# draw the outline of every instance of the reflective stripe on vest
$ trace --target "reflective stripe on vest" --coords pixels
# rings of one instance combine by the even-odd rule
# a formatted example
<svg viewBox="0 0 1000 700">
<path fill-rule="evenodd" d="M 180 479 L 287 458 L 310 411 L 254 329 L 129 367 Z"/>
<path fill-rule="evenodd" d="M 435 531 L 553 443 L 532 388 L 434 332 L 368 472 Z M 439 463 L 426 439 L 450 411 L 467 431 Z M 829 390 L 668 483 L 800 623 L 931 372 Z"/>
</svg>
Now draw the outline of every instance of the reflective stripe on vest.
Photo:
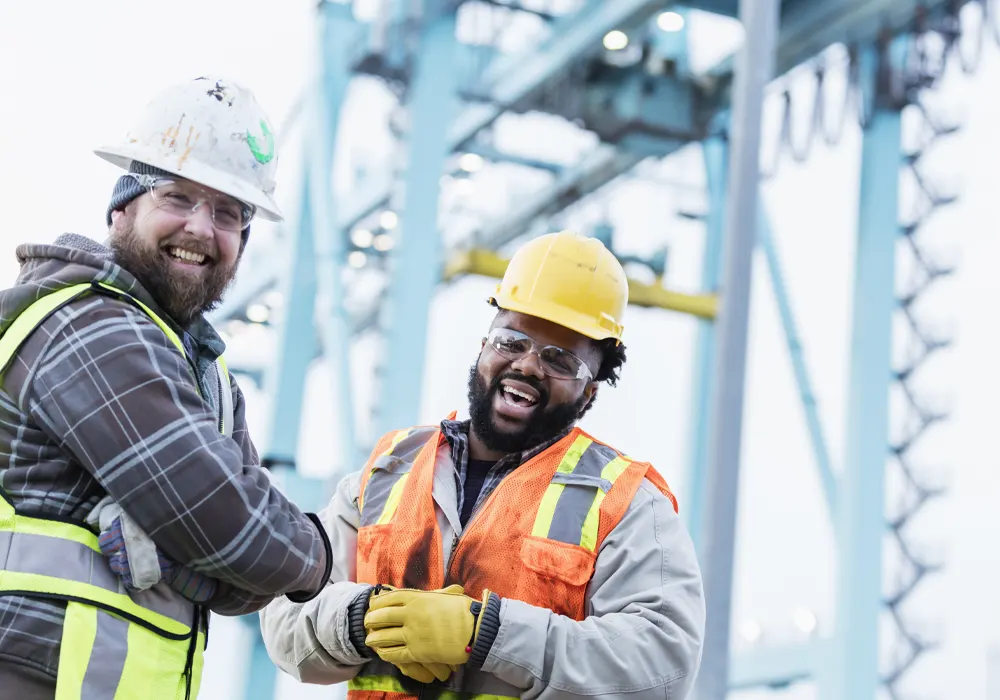
<svg viewBox="0 0 1000 700">
<path fill-rule="evenodd" d="M 538 508 L 531 535 L 582 546 L 592 552 L 596 550 L 600 509 L 604 497 L 630 462 L 610 448 L 597 443 L 585 435 L 580 435 L 575 440 L 559 464 Z M 396 512 L 409 473 L 397 474 L 385 474 L 367 487 L 367 497 L 361 509 L 361 526 L 388 523 Z M 413 431 L 399 431 L 394 446 L 403 438 L 412 435 L 420 440 L 420 446 L 433 434 L 433 430 L 424 430 L 415 435 Z M 391 449 L 378 457 L 369 473 L 373 475 L 384 463 L 383 458 L 391 456 Z M 566 485 L 592 487 L 565 489 Z"/>
<path fill-rule="evenodd" d="M 110 568 L 99 548 L 97 537 L 85 529 L 71 524 L 16 515 L 13 506 L 4 498 L 0 498 L 0 561 L 5 562 L 0 574 L 0 592 L 55 593 L 88 600 L 132 618 L 164 637 L 180 640 L 189 638 L 194 607 L 182 598 L 162 596 L 150 588 L 131 597 L 120 594 L 120 581 Z"/>
<path fill-rule="evenodd" d="M 391 675 L 367 676 L 354 677 L 348 681 L 348 690 L 352 699 L 362 700 L 366 698 L 366 694 L 370 693 L 372 698 L 385 698 L 385 700 L 401 700 L 414 697 L 413 689 L 407 689 L 400 678 Z M 433 693 L 435 700 L 508 700 L 519 696 L 513 696 L 467 693 L 460 693 L 435 687 Z"/>
<path fill-rule="evenodd" d="M 408 472 L 400 473 L 389 468 L 403 462 L 402 457 L 417 453 L 437 432 L 435 428 L 423 426 L 394 432 L 388 441 L 388 445 L 382 452 L 376 452 L 376 457 L 364 476 L 358 502 L 361 515 L 361 526 L 383 524 L 389 521 L 395 513 L 409 476 Z M 379 478 L 372 481 L 372 476 L 381 471 Z"/>
<path fill-rule="evenodd" d="M 171 326 L 157 315 L 150 307 L 131 295 L 106 283 L 96 282 L 71 285 L 41 297 L 20 313 L 0 338 L 0 375 L 4 372 L 20 347 L 30 334 L 54 311 L 86 293 L 98 291 L 109 292 L 123 300 L 136 305 L 160 328 L 171 342 L 187 360 L 187 355 L 183 342 Z M 216 362 L 220 378 L 225 379 L 220 384 L 220 431 L 228 437 L 232 435 L 234 416 L 234 409 L 228 369 L 225 361 L 221 355 Z M 196 389 L 201 393 L 196 379 Z"/>
<path fill-rule="evenodd" d="M 654 483 L 666 496 L 670 491 L 648 463 L 634 461 L 575 427 L 571 432 L 506 475 L 472 517 L 455 543 L 442 542 L 433 495 L 433 477 L 438 454 L 427 441 L 439 431 L 402 439 L 396 452 L 389 448 L 399 434 L 383 436 L 366 467 L 361 486 L 366 490 L 358 535 L 357 578 L 358 582 L 434 589 L 456 583 L 463 585 L 467 594 L 476 597 L 487 587 L 504 598 L 516 599 L 580 621 L 587 616 L 586 594 L 602 542 L 625 515 L 644 478 L 654 473 Z M 425 687 L 376 660 L 368 663 L 348 686 L 349 700 L 408 700 L 423 696 Z M 485 673 L 472 672 L 467 676 L 452 676 L 443 688 L 435 684 L 431 690 L 436 697 L 518 697 L 518 690 Z M 452 552 L 445 571 L 440 552 Z"/>
<path fill-rule="evenodd" d="M 531 535 L 582 546 L 592 552 L 596 551 L 600 508 L 606 493 L 629 464 L 629 460 L 625 459 L 609 448 L 594 442 L 588 436 L 580 435 L 576 439 L 558 467 L 540 503 Z M 594 488 L 565 488 L 567 484 Z"/>
<path fill-rule="evenodd" d="M 18 514 L 6 494 L 0 489 L 0 580 L 0 596 L 18 595 L 67 601 L 57 677 L 56 700 L 88 700 L 92 698 L 140 697 L 144 700 L 168 700 L 197 696 L 203 663 L 204 633 L 198 629 L 200 609 L 162 583 L 144 591 L 127 593 L 101 553 L 96 535 L 83 525 Z M 27 307 L 0 337 L 0 375 L 6 370 L 26 338 L 57 309 L 87 293 L 109 293 L 142 309 L 187 360 L 183 341 L 169 325 L 138 299 L 105 283 L 80 283 L 48 294 Z M 219 430 L 226 435 L 232 435 L 234 409 L 228 369 L 223 358 L 219 356 Z"/>
</svg>

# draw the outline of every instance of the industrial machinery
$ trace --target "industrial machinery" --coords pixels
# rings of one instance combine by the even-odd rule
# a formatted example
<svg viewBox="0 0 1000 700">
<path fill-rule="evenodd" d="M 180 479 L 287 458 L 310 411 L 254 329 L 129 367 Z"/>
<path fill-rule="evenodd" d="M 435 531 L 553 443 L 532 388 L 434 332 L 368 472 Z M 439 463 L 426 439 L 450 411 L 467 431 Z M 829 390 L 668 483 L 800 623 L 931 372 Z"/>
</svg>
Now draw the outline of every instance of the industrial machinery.
<svg viewBox="0 0 1000 700">
<path fill-rule="evenodd" d="M 280 239 L 288 254 L 256 247 L 215 320 L 267 323 L 268 304 L 282 306 L 276 359 L 269 367 L 234 367 L 256 378 L 273 398 L 264 462 L 305 507 L 316 507 L 330 489 L 296 473 L 296 451 L 307 367 L 322 356 L 336 374 L 341 405 L 337 461 L 343 471 L 358 468 L 375 435 L 418 420 L 430 305 L 438 288 L 466 275 L 502 276 L 510 243 L 560 227 L 565 212 L 626 178 L 697 147 L 703 155 L 707 209 L 691 215 L 704 225 L 702 287 L 695 294 L 669 288 L 669 250 L 620 258 L 645 272 L 630 281 L 630 303 L 695 316 L 699 323 L 686 517 L 702 561 L 711 609 L 698 700 L 721 700 L 730 688 L 779 687 L 811 678 L 823 700 L 871 700 L 882 685 L 892 698 L 901 697 L 902 677 L 934 642 L 911 628 L 902 602 L 938 563 L 924 559 L 908 537 L 906 527 L 928 500 L 943 492 L 912 466 L 911 453 L 921 435 L 946 416 L 921 400 L 913 378 L 948 339 L 928 333 L 914 308 L 950 270 L 927 252 L 920 235 L 924 220 L 954 199 L 933 186 L 922 155 L 956 128 L 941 122 L 929 100 L 951 59 L 972 71 L 993 18 L 987 0 L 693 0 L 683 5 L 663 0 L 383 0 L 366 20 L 352 4 L 326 1 L 316 7 L 320 66 L 297 120 L 306 140 L 297 217 Z M 765 257 L 837 546 L 837 614 L 833 632 L 793 646 L 763 647 L 731 656 L 729 628 L 751 253 L 758 245 Z M 833 465 L 774 236 L 760 197 L 760 183 L 787 159 L 804 160 L 815 139 L 836 145 L 848 119 L 863 129 L 846 438 L 841 465 Z M 349 196 L 335 196 L 332 179 L 337 127 L 352 79 L 379 79 L 398 102 L 390 122 L 399 155 L 380 172 L 368 172 Z M 443 203 L 482 168 L 501 165 L 538 186 L 502 216 L 477 217 Z M 530 117 L 552 119 L 581 135 L 581 155 L 561 163 L 504 144 L 503 124 Z M 692 62 L 689 25 L 702 12 L 740 19 L 744 30 L 739 52 L 706 69 Z M 374 340 L 380 351 L 374 407 L 359 414 L 352 392 L 351 342 Z M 255 647 L 249 697 L 271 697 L 274 671 L 260 643 Z M 764 93 L 776 95 L 784 109 L 778 133 L 765 134 L 778 149 L 761 154 Z M 890 440 L 890 394 L 900 390 L 909 412 L 908 433 Z M 912 342 L 903 364 L 893 361 L 893 319 L 905 319 Z M 892 619 L 897 650 L 889 664 L 879 661 L 879 620 Z M 899 581 L 883 582 L 886 532 L 899 555 Z M 795 134 L 792 108 L 803 99 L 813 100 L 808 132 Z M 899 507 L 886 509 L 886 474 L 894 469 L 901 478 Z M 840 100 L 830 99 L 825 80 L 834 72 L 848 77 Z M 615 248 L 614 228 L 600 221 L 588 231 Z M 904 144 L 904 118 L 922 123 L 912 148 Z M 899 202 L 914 200 L 916 213 L 900 212 Z M 897 264 L 910 278 L 897 280 Z"/>
</svg>

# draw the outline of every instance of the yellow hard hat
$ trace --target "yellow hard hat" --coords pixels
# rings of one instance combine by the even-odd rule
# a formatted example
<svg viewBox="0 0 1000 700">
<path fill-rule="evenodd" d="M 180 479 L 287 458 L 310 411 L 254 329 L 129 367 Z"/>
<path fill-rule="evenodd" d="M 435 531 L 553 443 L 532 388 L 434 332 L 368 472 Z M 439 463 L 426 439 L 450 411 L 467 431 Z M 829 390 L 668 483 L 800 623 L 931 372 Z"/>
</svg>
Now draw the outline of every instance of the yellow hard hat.
<svg viewBox="0 0 1000 700">
<path fill-rule="evenodd" d="M 628 284 L 625 272 L 618 260 L 599 240 L 564 231 L 540 236 L 525 244 L 512 258 L 501 281 L 489 301 L 504 309 L 545 319 L 597 340 L 612 338 L 621 340 L 623 314 L 628 302 Z"/>
</svg>

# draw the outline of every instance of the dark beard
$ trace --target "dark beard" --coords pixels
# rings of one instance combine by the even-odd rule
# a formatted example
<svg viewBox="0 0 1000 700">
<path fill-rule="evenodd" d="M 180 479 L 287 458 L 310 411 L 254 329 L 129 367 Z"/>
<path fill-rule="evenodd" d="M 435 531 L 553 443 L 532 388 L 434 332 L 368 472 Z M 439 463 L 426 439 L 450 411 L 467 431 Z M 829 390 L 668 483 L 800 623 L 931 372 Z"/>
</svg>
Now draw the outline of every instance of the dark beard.
<svg viewBox="0 0 1000 700">
<path fill-rule="evenodd" d="M 496 377 L 488 388 L 475 363 L 469 372 L 468 393 L 471 422 L 471 428 L 488 449 L 507 454 L 522 452 L 552 439 L 566 431 L 575 424 L 587 402 L 587 395 L 582 395 L 576 402 L 547 408 L 549 395 L 537 379 L 512 372 L 507 372 Z M 522 428 L 513 432 L 501 430 L 493 418 L 492 401 L 500 390 L 500 382 L 505 379 L 515 379 L 532 387 L 540 394 L 535 414 Z"/>
<path fill-rule="evenodd" d="M 199 315 L 209 312 L 217 306 L 235 276 L 236 265 L 226 268 L 214 262 L 209 263 L 209 269 L 200 282 L 178 279 L 172 276 L 171 264 L 162 250 L 149 248 L 134 233 L 133 223 L 129 222 L 120 232 L 112 236 L 110 246 L 113 251 L 115 262 L 134 276 L 169 317 L 181 327 L 186 329 Z"/>
</svg>

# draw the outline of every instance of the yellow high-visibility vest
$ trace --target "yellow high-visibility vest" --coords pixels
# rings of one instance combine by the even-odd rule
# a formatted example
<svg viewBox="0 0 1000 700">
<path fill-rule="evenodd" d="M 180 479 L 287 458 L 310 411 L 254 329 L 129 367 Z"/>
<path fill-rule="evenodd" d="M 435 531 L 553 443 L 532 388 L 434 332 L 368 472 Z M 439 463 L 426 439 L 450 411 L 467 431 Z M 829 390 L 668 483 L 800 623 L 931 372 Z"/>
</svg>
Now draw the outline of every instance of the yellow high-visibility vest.
<svg viewBox="0 0 1000 700">
<path fill-rule="evenodd" d="M 206 612 L 162 583 L 141 592 L 127 592 L 99 549 L 98 538 L 87 526 L 17 513 L 8 495 L 0 488 L 0 561 L 6 563 L 0 571 L 0 596 L 18 595 L 67 601 L 57 675 L 56 700 L 112 699 L 171 700 L 196 697 L 200 686 L 207 621 Z M 155 322 L 186 358 L 185 348 L 177 333 L 145 304 L 121 290 L 102 283 L 79 283 L 48 294 L 24 310 L 0 338 L 0 373 L 4 372 L 24 341 L 55 310 L 87 293 L 110 293 L 140 308 Z M 227 366 L 220 356 L 220 432 L 231 436 L 233 428 L 233 402 Z"/>
</svg>

